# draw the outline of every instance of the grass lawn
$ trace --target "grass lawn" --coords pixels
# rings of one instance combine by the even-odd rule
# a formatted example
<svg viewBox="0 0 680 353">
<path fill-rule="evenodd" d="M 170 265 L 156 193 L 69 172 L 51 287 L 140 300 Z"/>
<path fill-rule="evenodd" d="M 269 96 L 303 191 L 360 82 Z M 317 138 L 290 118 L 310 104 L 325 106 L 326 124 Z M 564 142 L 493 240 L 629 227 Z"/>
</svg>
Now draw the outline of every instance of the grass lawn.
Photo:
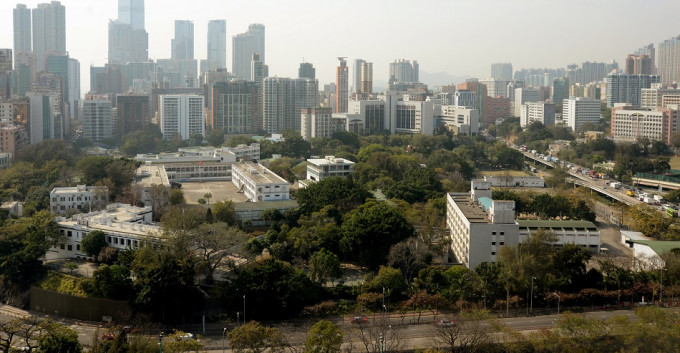
<svg viewBox="0 0 680 353">
<path fill-rule="evenodd" d="M 680 169 L 680 157 L 675 157 L 675 156 L 670 158 L 670 162 L 669 163 L 672 169 Z"/>
</svg>

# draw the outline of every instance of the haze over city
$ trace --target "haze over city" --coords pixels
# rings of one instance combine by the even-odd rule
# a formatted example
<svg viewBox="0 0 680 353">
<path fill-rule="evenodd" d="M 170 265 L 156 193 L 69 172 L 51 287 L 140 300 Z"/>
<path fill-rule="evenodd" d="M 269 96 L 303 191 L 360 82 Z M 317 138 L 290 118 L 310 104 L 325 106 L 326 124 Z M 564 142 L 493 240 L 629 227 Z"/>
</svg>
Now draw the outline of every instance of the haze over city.
<svg viewBox="0 0 680 353">
<path fill-rule="evenodd" d="M 303 60 L 314 64 L 321 85 L 335 81 L 336 57 L 361 58 L 374 63 L 374 78 L 377 83 L 388 81 L 388 64 L 398 58 L 419 60 L 422 73 L 444 72 L 457 77 L 489 77 L 489 64 L 495 62 L 511 62 L 515 70 L 534 67 L 562 67 L 587 61 L 623 61 L 627 53 L 650 43 L 656 44 L 680 32 L 674 25 L 680 12 L 680 2 L 668 0 L 634 1 L 506 1 L 502 0 L 476 1 L 433 1 L 425 3 L 409 1 L 362 1 L 354 0 L 335 2 L 305 0 L 283 1 L 222 1 L 214 0 L 188 1 L 146 0 L 146 29 L 149 35 L 149 59 L 169 58 L 175 20 L 191 20 L 195 26 L 195 55 L 197 59 L 205 59 L 207 26 L 208 20 L 227 19 L 227 68 L 231 71 L 231 36 L 245 32 L 250 23 L 263 23 L 266 28 L 266 61 L 271 76 L 296 77 L 298 66 Z M 82 92 L 86 93 L 89 86 L 89 65 L 102 66 L 106 63 L 108 20 L 117 18 L 117 0 L 98 1 L 62 0 L 66 10 L 66 50 L 81 63 Z M 17 3 L 5 1 L 0 14 L 0 47 L 12 48 L 12 9 Z M 21 1 L 32 9 L 43 0 Z M 640 25 L 628 25 L 635 17 L 640 19 Z"/>
</svg>

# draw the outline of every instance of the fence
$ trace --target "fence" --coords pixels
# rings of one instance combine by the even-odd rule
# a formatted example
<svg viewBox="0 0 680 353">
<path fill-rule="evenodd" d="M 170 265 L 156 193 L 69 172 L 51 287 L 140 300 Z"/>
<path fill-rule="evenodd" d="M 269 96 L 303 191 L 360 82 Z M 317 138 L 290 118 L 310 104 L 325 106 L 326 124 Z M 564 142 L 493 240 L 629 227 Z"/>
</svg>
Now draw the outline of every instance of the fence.
<svg viewBox="0 0 680 353">
<path fill-rule="evenodd" d="M 85 321 L 120 321 L 125 320 L 130 317 L 131 312 L 130 305 L 125 301 L 96 298 L 83 298 L 46 290 L 38 287 L 31 287 L 30 294 L 30 309 L 36 311 L 45 313 L 51 315 Z"/>
</svg>

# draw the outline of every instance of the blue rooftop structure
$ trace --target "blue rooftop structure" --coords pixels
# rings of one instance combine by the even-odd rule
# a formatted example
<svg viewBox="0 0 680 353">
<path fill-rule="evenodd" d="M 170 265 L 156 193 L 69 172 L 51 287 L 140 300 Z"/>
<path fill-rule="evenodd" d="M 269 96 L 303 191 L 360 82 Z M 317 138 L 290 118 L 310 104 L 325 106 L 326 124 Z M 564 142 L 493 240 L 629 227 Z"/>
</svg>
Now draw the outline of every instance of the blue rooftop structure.
<svg viewBox="0 0 680 353">
<path fill-rule="evenodd" d="M 478 201 L 483 206 L 486 211 L 488 211 L 492 205 L 493 202 L 491 198 L 485 197 L 480 197 Z"/>
</svg>

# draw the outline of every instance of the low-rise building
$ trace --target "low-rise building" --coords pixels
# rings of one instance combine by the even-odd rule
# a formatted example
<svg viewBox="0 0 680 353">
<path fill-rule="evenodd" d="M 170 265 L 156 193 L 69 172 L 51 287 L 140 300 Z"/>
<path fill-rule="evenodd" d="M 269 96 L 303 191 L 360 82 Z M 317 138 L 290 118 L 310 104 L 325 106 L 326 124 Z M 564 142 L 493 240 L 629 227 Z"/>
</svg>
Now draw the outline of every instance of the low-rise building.
<svg viewBox="0 0 680 353">
<path fill-rule="evenodd" d="M 271 220 L 263 216 L 266 210 L 276 210 L 282 214 L 286 211 L 294 209 L 298 207 L 298 204 L 296 200 L 282 200 L 280 201 L 258 202 L 240 202 L 234 203 L 235 216 L 240 222 L 254 226 L 264 226 L 270 224 Z"/>
<path fill-rule="evenodd" d="M 649 271 L 658 270 L 665 267 L 665 262 L 663 259 L 663 255 L 672 251 L 675 249 L 680 249 L 680 241 L 669 241 L 647 240 L 632 240 L 627 242 L 628 244 L 633 250 L 634 259 L 633 264 L 633 269 L 637 271 Z"/>
<path fill-rule="evenodd" d="M 327 156 L 322 159 L 313 158 L 306 161 L 308 162 L 307 169 L 307 180 L 319 181 L 331 177 L 337 176 L 344 177 L 352 173 L 355 163 L 346 159 L 332 156 Z"/>
<path fill-rule="evenodd" d="M 240 192 L 243 192 L 247 199 L 253 202 L 289 200 L 289 183 L 284 179 L 260 164 L 251 162 L 240 162 L 232 165 L 232 182 Z"/>
<path fill-rule="evenodd" d="M 61 236 L 57 244 L 51 247 L 46 254 L 46 259 L 75 258 L 87 258 L 88 256 L 81 247 L 81 243 L 87 234 L 97 230 L 104 232 L 107 245 L 120 250 L 129 249 L 135 249 L 144 246 L 147 241 L 159 241 L 161 228 L 151 223 L 152 207 L 137 207 L 124 204 L 109 204 L 104 210 L 74 215 L 69 218 L 60 217 L 56 219 Z"/>
<path fill-rule="evenodd" d="M 529 176 L 496 175 L 492 176 L 484 176 L 484 181 L 489 182 L 492 187 L 529 187 L 540 188 L 545 187 L 545 181 L 543 178 L 535 176 Z"/>
<path fill-rule="evenodd" d="M 53 189 L 50 193 L 50 211 L 55 214 L 62 215 L 66 215 L 72 213 L 88 212 L 101 209 L 108 203 L 108 188 L 105 186 L 94 186 L 78 185 L 75 187 L 58 187 Z"/>
<path fill-rule="evenodd" d="M 23 204 L 22 202 L 14 201 L 11 201 L 7 202 L 3 202 L 0 206 L 0 210 L 7 212 L 7 215 L 10 216 L 22 217 L 23 215 Z"/>
<path fill-rule="evenodd" d="M 519 227 L 519 242 L 522 243 L 528 239 L 532 234 L 540 230 L 543 230 L 554 234 L 556 238 L 552 245 L 559 247 L 569 244 L 574 244 L 584 248 L 594 253 L 599 253 L 601 244 L 600 233 L 596 225 L 589 221 L 571 220 L 517 220 Z"/>
</svg>

